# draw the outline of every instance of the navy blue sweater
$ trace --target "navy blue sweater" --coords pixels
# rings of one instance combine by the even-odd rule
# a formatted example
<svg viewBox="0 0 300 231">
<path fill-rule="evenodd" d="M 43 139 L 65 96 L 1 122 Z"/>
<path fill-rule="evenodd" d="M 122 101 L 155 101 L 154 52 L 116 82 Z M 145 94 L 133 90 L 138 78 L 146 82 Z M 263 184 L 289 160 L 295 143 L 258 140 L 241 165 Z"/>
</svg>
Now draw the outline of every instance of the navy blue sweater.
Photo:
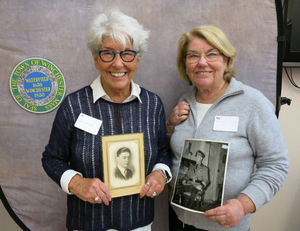
<svg viewBox="0 0 300 231">
<path fill-rule="evenodd" d="M 42 160 L 43 166 L 47 174 L 60 186 L 60 179 L 63 173 L 68 169 L 72 169 L 82 173 L 83 177 L 92 178 L 98 178 L 103 181 L 102 147 L 101 140 L 102 136 L 122 134 L 138 133 L 143 132 L 144 136 L 145 162 L 145 172 L 146 176 L 152 171 L 153 167 L 156 163 L 162 163 L 171 166 L 169 151 L 166 135 L 165 118 L 164 108 L 161 100 L 157 95 L 142 88 L 140 96 L 142 103 L 137 99 L 123 104 L 113 103 L 100 99 L 93 103 L 92 87 L 88 86 L 67 96 L 58 111 L 53 124 L 49 142 L 44 151 Z M 92 204 L 88 202 L 84 202 L 74 195 L 68 195 L 68 205 L 67 228 L 73 230 L 106 230 L 111 228 L 123 231 L 131 230 L 148 225 L 153 221 L 154 215 L 154 199 L 147 197 L 140 199 L 138 193 L 134 195 L 113 198 L 109 206 L 102 204 Z M 103 121 L 101 128 L 96 136 L 81 130 L 73 127 L 80 113 L 86 114 Z"/>
</svg>

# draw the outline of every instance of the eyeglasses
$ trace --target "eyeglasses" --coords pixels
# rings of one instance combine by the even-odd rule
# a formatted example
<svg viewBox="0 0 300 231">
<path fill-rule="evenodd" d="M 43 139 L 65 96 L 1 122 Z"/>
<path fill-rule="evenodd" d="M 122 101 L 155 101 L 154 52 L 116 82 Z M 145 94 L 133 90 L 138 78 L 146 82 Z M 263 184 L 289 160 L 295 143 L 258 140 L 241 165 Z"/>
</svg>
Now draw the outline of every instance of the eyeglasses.
<svg viewBox="0 0 300 231">
<path fill-rule="evenodd" d="M 109 62 L 113 61 L 117 53 L 118 54 L 119 54 L 121 58 L 124 62 L 132 62 L 135 58 L 138 53 L 138 51 L 129 50 L 125 50 L 120 52 L 117 52 L 109 50 L 100 50 L 102 51 L 97 51 L 97 53 L 103 62 Z"/>
<path fill-rule="evenodd" d="M 209 52 L 208 52 L 203 55 L 205 59 L 209 62 L 213 62 L 218 60 L 218 59 L 222 53 L 223 52 L 217 51 L 211 51 Z M 201 55 L 197 53 L 190 53 L 186 55 L 186 57 L 187 63 L 191 63 L 190 64 L 199 62 L 200 58 L 201 60 Z"/>
</svg>

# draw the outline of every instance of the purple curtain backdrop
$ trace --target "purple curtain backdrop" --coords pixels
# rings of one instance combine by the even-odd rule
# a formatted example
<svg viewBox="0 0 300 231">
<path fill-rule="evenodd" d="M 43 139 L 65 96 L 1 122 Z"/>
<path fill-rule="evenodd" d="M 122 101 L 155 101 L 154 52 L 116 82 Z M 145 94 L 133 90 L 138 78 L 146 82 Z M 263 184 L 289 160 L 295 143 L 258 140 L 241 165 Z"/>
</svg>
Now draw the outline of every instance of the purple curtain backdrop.
<svg viewBox="0 0 300 231">
<path fill-rule="evenodd" d="M 180 96 L 191 88 L 178 75 L 176 65 L 176 54 L 178 38 L 182 33 L 204 24 L 210 24 L 215 25 L 223 29 L 237 50 L 238 58 L 235 64 L 237 71 L 237 79 L 262 91 L 272 102 L 276 105 L 277 31 L 276 11 L 274 0 L 259 1 L 213 0 L 189 0 L 185 1 L 173 0 L 153 0 L 149 1 L 133 0 L 124 1 L 116 0 L 81 1 L 77 0 L 68 1 L 52 0 L 27 1 L 17 0 L 0 0 L 0 68 L 1 72 L 0 85 L 1 89 L 0 94 L 1 98 L 0 127 L 1 146 L 0 153 L 0 184 L 8 202 L 13 210 L 25 225 L 32 230 L 65 230 L 66 202 L 66 195 L 46 174 L 42 169 L 41 160 L 42 153 L 49 137 L 50 131 L 56 110 L 43 114 L 36 114 L 26 111 L 17 105 L 10 93 L 9 84 L 10 75 L 15 66 L 22 60 L 32 57 L 41 57 L 49 60 L 59 67 L 66 80 L 67 94 L 72 92 L 89 84 L 97 77 L 98 73 L 93 64 L 93 59 L 85 44 L 85 36 L 92 18 L 97 14 L 113 9 L 117 9 L 135 18 L 151 31 L 149 50 L 141 61 L 140 66 L 134 78 L 135 82 L 149 90 L 158 94 L 163 100 L 167 116 L 171 112 Z M 167 218 L 167 197 L 165 192 L 156 199 L 156 213 L 153 230 L 158 231 L 164 231 L 168 229 Z"/>
</svg>

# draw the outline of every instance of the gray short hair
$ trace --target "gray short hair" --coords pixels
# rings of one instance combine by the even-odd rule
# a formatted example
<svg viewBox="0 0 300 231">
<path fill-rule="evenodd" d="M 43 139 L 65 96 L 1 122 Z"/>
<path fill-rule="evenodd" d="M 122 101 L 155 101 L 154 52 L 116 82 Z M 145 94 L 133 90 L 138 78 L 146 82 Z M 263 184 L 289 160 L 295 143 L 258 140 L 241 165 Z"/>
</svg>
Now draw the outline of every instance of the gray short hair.
<svg viewBox="0 0 300 231">
<path fill-rule="evenodd" d="M 144 29 L 143 25 L 140 24 L 137 20 L 122 13 L 117 11 L 111 11 L 108 15 L 104 14 L 100 14 L 95 17 L 91 22 L 89 30 L 86 37 L 86 44 L 89 49 L 93 54 L 94 58 L 96 58 L 97 52 L 101 46 L 103 41 L 106 37 L 110 37 L 118 43 L 122 44 L 125 48 L 128 42 L 132 45 L 134 50 L 139 51 L 137 58 L 142 58 L 143 54 L 147 51 L 148 47 L 147 39 L 149 39 L 150 31 Z"/>
</svg>

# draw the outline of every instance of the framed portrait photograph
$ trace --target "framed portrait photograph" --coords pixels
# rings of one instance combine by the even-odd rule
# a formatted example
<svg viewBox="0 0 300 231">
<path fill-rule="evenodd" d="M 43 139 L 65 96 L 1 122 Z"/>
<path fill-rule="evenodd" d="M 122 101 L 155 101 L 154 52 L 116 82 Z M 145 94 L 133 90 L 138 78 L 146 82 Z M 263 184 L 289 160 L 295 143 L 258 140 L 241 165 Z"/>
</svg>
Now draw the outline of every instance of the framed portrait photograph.
<svg viewBox="0 0 300 231">
<path fill-rule="evenodd" d="M 176 187 L 172 196 L 171 204 L 196 213 L 203 213 L 208 210 L 223 205 L 223 198 L 229 151 L 230 144 L 228 142 L 194 139 L 185 139 L 184 145 L 174 187 Z"/>
<path fill-rule="evenodd" d="M 135 133 L 131 134 L 106 136 L 102 136 L 103 163 L 104 173 L 104 182 L 107 186 L 111 194 L 112 198 L 140 193 L 141 189 L 145 183 L 145 171 L 144 148 L 144 137 L 143 133 Z"/>
</svg>

